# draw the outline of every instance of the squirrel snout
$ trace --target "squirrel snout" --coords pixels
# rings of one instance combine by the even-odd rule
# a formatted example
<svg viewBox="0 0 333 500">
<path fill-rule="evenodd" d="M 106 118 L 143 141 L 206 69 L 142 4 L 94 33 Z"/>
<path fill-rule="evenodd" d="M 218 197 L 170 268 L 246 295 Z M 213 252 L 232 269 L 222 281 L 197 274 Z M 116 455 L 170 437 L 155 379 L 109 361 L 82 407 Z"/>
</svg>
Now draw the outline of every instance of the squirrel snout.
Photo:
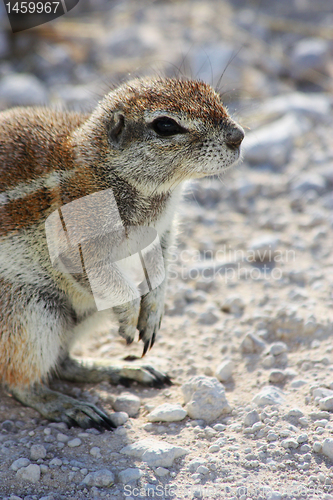
<svg viewBox="0 0 333 500">
<path fill-rule="evenodd" d="M 226 145 L 231 149 L 238 149 L 241 143 L 244 138 L 244 132 L 242 128 L 238 126 L 232 126 L 226 134 Z"/>
</svg>

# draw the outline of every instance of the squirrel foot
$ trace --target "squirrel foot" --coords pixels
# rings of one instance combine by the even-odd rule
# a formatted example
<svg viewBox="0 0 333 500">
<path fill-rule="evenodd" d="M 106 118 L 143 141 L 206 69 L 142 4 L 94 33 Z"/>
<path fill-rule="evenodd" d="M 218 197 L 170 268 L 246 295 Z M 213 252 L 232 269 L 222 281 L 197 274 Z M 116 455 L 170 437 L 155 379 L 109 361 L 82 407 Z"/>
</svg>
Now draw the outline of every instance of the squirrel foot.
<svg viewBox="0 0 333 500">
<path fill-rule="evenodd" d="M 58 365 L 57 373 L 57 377 L 65 381 L 84 383 L 98 383 L 102 381 L 107 381 L 114 385 L 121 384 L 128 386 L 132 382 L 138 382 L 145 385 L 156 387 L 162 387 L 164 384 L 171 385 L 170 377 L 162 372 L 148 365 L 135 365 L 130 362 L 115 361 L 111 366 L 109 360 L 103 359 L 86 359 L 79 361 L 68 356 Z"/>
<path fill-rule="evenodd" d="M 77 400 L 73 398 L 52 390 L 42 384 L 36 384 L 29 388 L 10 388 L 9 392 L 16 399 L 26 406 L 33 408 L 39 412 L 46 419 L 53 421 L 66 423 L 69 427 L 78 426 L 84 429 L 95 428 L 101 431 L 104 429 L 111 430 L 117 426 L 112 421 L 112 417 L 96 406 L 87 402 Z"/>
</svg>

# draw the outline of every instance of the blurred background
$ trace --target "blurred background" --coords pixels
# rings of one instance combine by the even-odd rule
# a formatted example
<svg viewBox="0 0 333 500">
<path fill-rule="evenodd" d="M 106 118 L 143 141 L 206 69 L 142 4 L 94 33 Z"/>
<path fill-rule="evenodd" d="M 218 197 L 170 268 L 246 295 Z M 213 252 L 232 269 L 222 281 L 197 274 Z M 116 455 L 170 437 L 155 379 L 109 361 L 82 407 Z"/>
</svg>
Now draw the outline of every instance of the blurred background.
<svg viewBox="0 0 333 500">
<path fill-rule="evenodd" d="M 80 0 L 79 4 L 63 17 L 32 29 L 12 34 L 4 7 L 4 3 L 0 2 L 0 109 L 15 105 L 32 105 L 47 104 L 85 111 L 91 109 L 99 98 L 112 87 L 130 76 L 158 74 L 173 76 L 183 75 L 201 79 L 218 87 L 230 109 L 242 114 L 242 110 L 252 111 L 263 99 L 297 89 L 308 92 L 332 91 L 333 8 L 331 0 L 251 0 L 205 0 Z M 245 123 L 250 122 L 244 113 Z"/>
</svg>

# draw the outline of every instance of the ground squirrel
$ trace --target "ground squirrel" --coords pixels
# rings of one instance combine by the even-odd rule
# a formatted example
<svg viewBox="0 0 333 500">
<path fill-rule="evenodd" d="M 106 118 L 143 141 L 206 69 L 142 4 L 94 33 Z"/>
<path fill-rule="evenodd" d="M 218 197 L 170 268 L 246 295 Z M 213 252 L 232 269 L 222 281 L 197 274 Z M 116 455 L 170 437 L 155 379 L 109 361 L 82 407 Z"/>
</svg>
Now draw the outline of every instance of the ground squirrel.
<svg viewBox="0 0 333 500">
<path fill-rule="evenodd" d="M 98 312 L 85 269 L 80 273 L 64 273 L 51 263 L 45 228 L 51 215 L 76 200 L 87 199 L 97 193 L 112 192 L 124 228 L 151 227 L 157 232 L 165 264 L 172 231 L 172 221 L 182 181 L 221 173 L 238 159 L 244 134 L 242 128 L 230 118 L 217 93 L 207 84 L 191 79 L 137 79 L 124 84 L 104 97 L 90 116 L 41 108 L 15 108 L 0 113 L 0 376 L 9 393 L 24 404 L 38 410 L 45 418 L 83 427 L 111 428 L 113 424 L 111 416 L 95 406 L 51 390 L 45 385 L 49 375 L 55 374 L 62 379 L 77 382 L 98 382 L 102 380 L 118 383 L 125 378 L 149 384 L 164 382 L 168 377 L 149 366 L 134 366 L 129 362 L 116 366 L 97 361 L 93 366 L 73 360 L 69 355 L 70 348 L 83 330 L 93 329 L 112 312 L 119 320 L 119 332 L 129 343 L 134 339 L 137 329 L 144 344 L 144 352 L 153 345 L 162 317 L 166 279 L 153 289 L 129 301 L 123 287 L 133 291 L 136 286 L 128 275 L 116 266 L 122 284 L 118 291 L 119 305 Z M 101 259 L 106 259 L 109 250 L 104 239 L 98 247 L 102 254 Z"/>
</svg>

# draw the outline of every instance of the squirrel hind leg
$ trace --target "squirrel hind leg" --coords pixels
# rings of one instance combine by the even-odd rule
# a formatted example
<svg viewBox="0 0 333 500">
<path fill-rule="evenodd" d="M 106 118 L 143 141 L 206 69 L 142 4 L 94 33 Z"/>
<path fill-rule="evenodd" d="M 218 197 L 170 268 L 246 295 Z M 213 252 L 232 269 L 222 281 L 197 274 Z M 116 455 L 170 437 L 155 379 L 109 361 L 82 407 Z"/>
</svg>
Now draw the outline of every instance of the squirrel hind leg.
<svg viewBox="0 0 333 500">
<path fill-rule="evenodd" d="M 125 362 L 121 360 L 114 360 L 111 364 L 109 359 L 84 359 L 80 360 L 72 358 L 68 355 L 59 364 L 56 371 L 57 377 L 63 380 L 79 383 L 98 383 L 102 381 L 107 381 L 112 384 L 116 385 L 120 383 L 127 386 L 133 382 L 137 382 L 141 384 L 156 387 L 160 387 L 166 384 L 170 385 L 170 378 L 162 372 L 146 364 L 143 364 L 141 360 L 137 362 Z"/>
<path fill-rule="evenodd" d="M 77 400 L 73 398 L 50 389 L 44 385 L 37 383 L 30 387 L 18 388 L 11 388 L 9 391 L 16 400 L 20 401 L 23 405 L 36 409 L 45 419 L 53 421 L 66 423 L 69 427 L 78 426 L 84 429 L 91 428 L 95 428 L 101 431 L 105 429 L 110 431 L 117 426 L 112 420 L 112 415 L 108 414 L 94 405 L 87 402 Z"/>
</svg>

